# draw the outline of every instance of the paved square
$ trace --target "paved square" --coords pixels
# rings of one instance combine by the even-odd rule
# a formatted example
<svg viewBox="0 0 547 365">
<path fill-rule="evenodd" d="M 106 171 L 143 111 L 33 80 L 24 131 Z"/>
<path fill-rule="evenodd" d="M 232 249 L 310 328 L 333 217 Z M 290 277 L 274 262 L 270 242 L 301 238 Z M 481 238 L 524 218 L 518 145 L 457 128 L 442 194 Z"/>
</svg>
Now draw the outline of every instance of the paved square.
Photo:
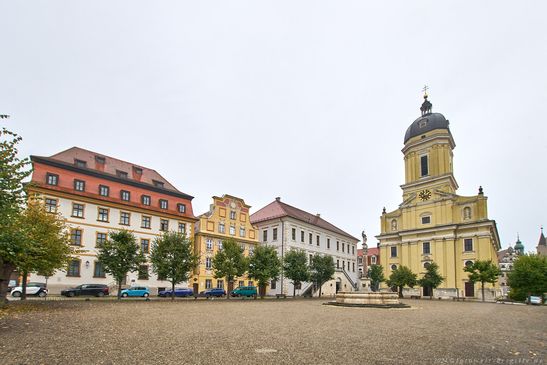
<svg viewBox="0 0 547 365">
<path fill-rule="evenodd" d="M 153 300 L 116 303 L 112 301 L 68 302 L 50 302 L 45 309 L 28 313 L 11 314 L 0 319 L 0 359 L 1 364 L 54 364 L 58 363 L 91 364 L 364 364 L 404 363 L 409 364 L 449 364 L 490 363 L 523 364 L 544 363 L 546 354 L 547 307 L 413 300 L 406 301 L 412 309 L 375 309 L 331 307 L 318 300 L 208 300 L 179 300 L 174 302 Z"/>
</svg>

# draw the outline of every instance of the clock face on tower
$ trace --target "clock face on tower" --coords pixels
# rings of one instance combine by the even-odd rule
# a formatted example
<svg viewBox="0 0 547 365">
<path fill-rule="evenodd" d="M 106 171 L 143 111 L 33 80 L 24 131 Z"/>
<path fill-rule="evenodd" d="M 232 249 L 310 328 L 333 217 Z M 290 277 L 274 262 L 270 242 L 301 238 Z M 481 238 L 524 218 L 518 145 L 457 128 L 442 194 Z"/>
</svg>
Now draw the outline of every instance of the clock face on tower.
<svg viewBox="0 0 547 365">
<path fill-rule="evenodd" d="M 426 189 L 419 192 L 419 198 L 423 201 L 429 200 L 431 197 L 431 192 L 428 190 Z"/>
</svg>

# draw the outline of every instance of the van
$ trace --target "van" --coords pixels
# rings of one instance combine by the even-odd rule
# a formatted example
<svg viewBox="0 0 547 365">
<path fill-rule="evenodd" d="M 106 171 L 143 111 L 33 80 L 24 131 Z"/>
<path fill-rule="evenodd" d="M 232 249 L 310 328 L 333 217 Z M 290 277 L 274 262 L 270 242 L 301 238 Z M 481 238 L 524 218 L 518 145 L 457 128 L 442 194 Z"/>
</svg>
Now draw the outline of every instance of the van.
<svg viewBox="0 0 547 365">
<path fill-rule="evenodd" d="M 252 297 L 256 298 L 257 296 L 257 288 L 254 286 L 242 286 L 235 289 L 231 292 L 231 296 L 234 297 Z"/>
</svg>

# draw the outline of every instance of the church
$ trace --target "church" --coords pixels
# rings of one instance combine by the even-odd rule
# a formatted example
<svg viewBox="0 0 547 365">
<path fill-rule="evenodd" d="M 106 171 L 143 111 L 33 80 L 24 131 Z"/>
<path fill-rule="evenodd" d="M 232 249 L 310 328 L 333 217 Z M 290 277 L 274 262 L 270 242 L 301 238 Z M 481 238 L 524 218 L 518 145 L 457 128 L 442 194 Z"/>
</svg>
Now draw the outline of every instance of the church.
<svg viewBox="0 0 547 365">
<path fill-rule="evenodd" d="M 396 210 L 388 212 L 384 208 L 381 218 L 381 234 L 377 236 L 384 273 L 386 279 L 397 267 L 406 266 L 421 278 L 432 261 L 438 264 L 440 273 L 444 278 L 443 283 L 432 292 L 435 297 L 479 297 L 480 283 L 472 284 L 468 279 L 468 273 L 464 272 L 464 267 L 478 260 L 491 260 L 497 264 L 497 252 L 500 248 L 500 241 L 495 221 L 488 218 L 487 203 L 482 187 L 478 188 L 478 194 L 473 196 L 463 196 L 457 195 L 458 184 L 453 173 L 453 153 L 455 143 L 449 127 L 449 122 L 441 113 L 432 113 L 432 105 L 425 92 L 420 116 L 408 127 L 404 139 L 405 183 L 401 187 L 403 191 L 403 201 Z M 419 288 L 421 296 L 429 296 L 432 288 Z M 486 283 L 490 295 L 495 295 L 495 288 Z"/>
</svg>

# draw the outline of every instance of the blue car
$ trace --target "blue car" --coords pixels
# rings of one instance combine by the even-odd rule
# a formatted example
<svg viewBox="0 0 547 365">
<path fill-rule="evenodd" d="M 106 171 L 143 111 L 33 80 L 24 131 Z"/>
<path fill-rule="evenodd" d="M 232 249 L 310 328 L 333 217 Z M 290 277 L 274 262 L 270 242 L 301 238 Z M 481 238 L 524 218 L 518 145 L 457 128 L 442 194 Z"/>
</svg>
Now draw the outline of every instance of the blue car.
<svg viewBox="0 0 547 365">
<path fill-rule="evenodd" d="M 223 289 L 217 288 L 213 288 L 211 289 L 207 289 L 201 292 L 200 293 L 199 295 L 203 297 L 209 298 L 212 297 L 222 297 L 226 295 L 226 291 Z"/>
<path fill-rule="evenodd" d="M 145 298 L 149 297 L 150 293 L 148 288 L 146 287 L 129 287 L 131 288 L 123 289 L 121 292 L 121 296 L 125 298 L 128 297 L 145 297 Z"/>
<path fill-rule="evenodd" d="M 175 288 L 175 297 L 189 297 L 194 295 L 193 290 L 189 288 Z M 171 297 L 172 295 L 172 290 L 170 289 L 168 290 L 164 290 L 159 292 L 158 295 L 161 297 Z"/>
</svg>

